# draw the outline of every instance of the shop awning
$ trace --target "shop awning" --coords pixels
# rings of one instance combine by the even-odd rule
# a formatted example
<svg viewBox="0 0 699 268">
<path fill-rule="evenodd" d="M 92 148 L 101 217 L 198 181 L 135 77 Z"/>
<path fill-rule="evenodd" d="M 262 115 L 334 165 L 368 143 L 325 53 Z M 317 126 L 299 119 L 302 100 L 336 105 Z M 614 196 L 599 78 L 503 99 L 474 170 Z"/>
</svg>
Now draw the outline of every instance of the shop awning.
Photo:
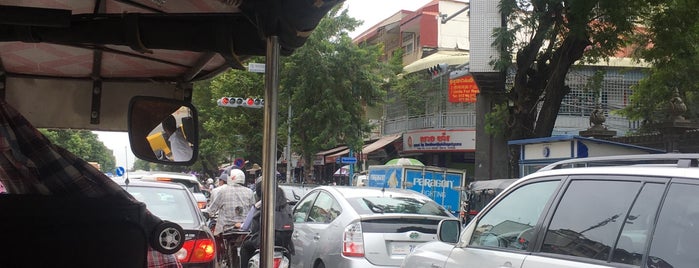
<svg viewBox="0 0 699 268">
<path fill-rule="evenodd" d="M 342 145 L 344 146 L 340 146 L 324 151 L 322 151 L 315 154 L 318 156 L 323 156 L 334 153 L 347 149 L 349 147 Z"/>
<path fill-rule="evenodd" d="M 372 143 L 368 144 L 363 147 L 362 153 L 365 155 L 371 154 L 373 152 L 380 149 L 393 142 L 402 137 L 402 134 L 395 134 L 393 135 L 385 136 L 377 140 Z"/>
<path fill-rule="evenodd" d="M 434 66 L 441 63 L 446 63 L 449 65 L 461 65 L 465 63 L 469 62 L 470 56 L 468 51 L 438 51 L 438 52 L 416 61 L 411 63 L 403 68 L 404 73 L 408 74 L 411 73 L 421 71 Z"/>
<path fill-rule="evenodd" d="M 343 150 L 332 154 L 330 155 L 325 156 L 325 160 L 324 163 L 327 164 L 331 163 L 335 163 L 336 159 L 339 157 L 346 155 L 348 155 L 350 150 L 348 149 L 350 148 L 347 148 Z"/>
</svg>

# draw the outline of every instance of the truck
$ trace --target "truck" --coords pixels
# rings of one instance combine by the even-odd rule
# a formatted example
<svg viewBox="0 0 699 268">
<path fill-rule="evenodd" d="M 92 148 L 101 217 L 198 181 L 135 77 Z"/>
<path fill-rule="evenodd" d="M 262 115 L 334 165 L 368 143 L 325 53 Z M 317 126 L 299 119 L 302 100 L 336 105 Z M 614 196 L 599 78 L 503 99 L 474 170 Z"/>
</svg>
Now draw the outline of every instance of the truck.
<svg viewBox="0 0 699 268">
<path fill-rule="evenodd" d="M 368 167 L 367 180 L 366 184 L 370 187 L 393 188 L 397 188 L 410 189 L 421 193 L 429 197 L 457 217 L 461 216 L 463 194 L 464 186 L 466 186 L 466 172 L 462 170 L 452 169 L 442 167 L 432 166 L 402 165 L 372 165 Z"/>
</svg>

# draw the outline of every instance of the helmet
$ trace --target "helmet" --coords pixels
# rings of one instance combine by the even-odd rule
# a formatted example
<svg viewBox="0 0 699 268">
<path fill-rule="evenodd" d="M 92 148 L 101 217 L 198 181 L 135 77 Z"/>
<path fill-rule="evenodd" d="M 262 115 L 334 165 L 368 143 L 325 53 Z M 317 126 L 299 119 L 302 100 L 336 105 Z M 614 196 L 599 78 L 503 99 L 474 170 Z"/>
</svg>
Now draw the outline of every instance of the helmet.
<svg viewBox="0 0 699 268">
<path fill-rule="evenodd" d="M 245 183 L 245 175 L 243 171 L 239 169 L 232 169 L 230 172 L 230 176 L 228 182 L 229 185 L 238 184 L 244 185 Z"/>
<path fill-rule="evenodd" d="M 213 179 L 212 178 L 208 178 L 207 181 L 208 184 L 212 184 L 213 183 Z"/>
</svg>

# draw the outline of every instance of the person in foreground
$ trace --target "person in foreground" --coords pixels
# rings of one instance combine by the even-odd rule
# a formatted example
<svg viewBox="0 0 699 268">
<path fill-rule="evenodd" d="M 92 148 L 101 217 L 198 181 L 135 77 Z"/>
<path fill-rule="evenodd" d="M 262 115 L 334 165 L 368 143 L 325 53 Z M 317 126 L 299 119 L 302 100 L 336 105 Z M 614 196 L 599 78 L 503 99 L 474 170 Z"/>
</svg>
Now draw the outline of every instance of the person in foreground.
<svg viewBox="0 0 699 268">
<path fill-rule="evenodd" d="M 115 200 L 123 200 L 130 203 L 141 203 L 132 196 L 111 179 L 87 162 L 61 147 L 55 145 L 6 102 L 0 99 L 0 183 L 5 186 L 8 195 L 40 195 L 62 197 L 79 197 L 96 198 L 105 197 Z M 147 267 L 178 268 L 182 267 L 174 255 L 161 253 L 148 246 L 146 254 L 147 260 Z M 159 218 L 146 210 L 145 220 L 149 222 L 160 222 Z"/>
</svg>

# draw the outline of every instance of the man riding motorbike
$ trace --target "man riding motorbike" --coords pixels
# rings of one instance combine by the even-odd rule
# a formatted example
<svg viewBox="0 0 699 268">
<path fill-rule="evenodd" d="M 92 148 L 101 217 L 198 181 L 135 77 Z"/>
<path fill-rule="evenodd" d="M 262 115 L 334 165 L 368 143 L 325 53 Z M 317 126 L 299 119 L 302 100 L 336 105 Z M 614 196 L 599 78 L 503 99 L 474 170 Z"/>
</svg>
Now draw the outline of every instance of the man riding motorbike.
<svg viewBox="0 0 699 268">
<path fill-rule="evenodd" d="M 260 177 L 255 184 L 255 192 L 258 201 L 251 209 L 246 218 L 245 223 L 242 228 L 246 229 L 249 225 L 250 234 L 246 238 L 242 245 L 240 250 L 241 264 L 241 268 L 248 268 L 248 262 L 255 252 L 260 246 L 260 240 L 261 236 L 260 232 L 262 200 L 263 192 L 262 181 Z M 284 192 L 280 187 L 276 186 L 276 192 L 274 209 L 275 213 L 274 226 L 275 224 L 275 246 L 280 246 L 286 248 L 290 255 L 294 253 L 294 248 L 292 240 L 293 224 L 291 212 L 291 208 L 287 202 Z"/>
</svg>

